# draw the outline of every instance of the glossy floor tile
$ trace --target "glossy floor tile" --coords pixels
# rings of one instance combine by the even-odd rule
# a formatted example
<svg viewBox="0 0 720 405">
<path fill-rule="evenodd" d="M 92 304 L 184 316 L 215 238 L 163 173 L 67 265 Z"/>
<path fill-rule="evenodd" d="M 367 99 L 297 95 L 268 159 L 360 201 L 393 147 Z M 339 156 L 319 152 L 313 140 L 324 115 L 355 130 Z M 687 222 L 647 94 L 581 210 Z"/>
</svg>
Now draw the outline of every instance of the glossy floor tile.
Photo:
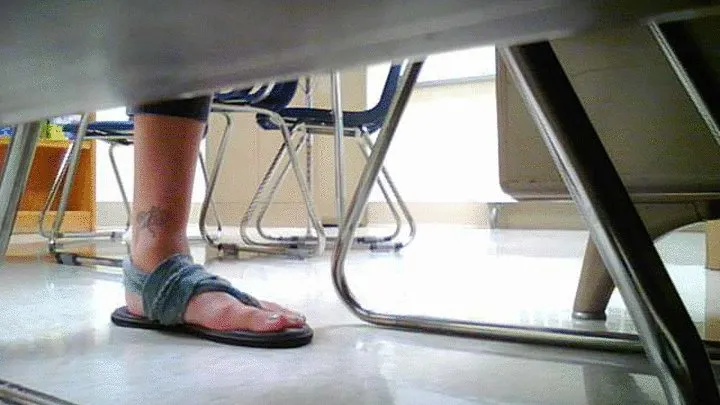
<svg viewBox="0 0 720 405">
<path fill-rule="evenodd" d="M 11 260 L 0 269 L 0 377 L 81 404 L 190 403 L 277 404 L 585 404 L 665 403 L 660 384 L 642 357 L 404 332 L 369 326 L 353 316 L 338 299 L 331 284 L 329 255 L 304 261 L 261 256 L 232 260 L 216 260 L 214 252 L 195 244 L 192 255 L 238 287 L 264 299 L 274 300 L 304 312 L 317 332 L 313 344 L 301 349 L 277 351 L 231 347 L 168 334 L 119 328 L 110 324 L 109 313 L 124 302 L 120 271 L 112 268 L 84 268 L 55 265 L 45 256 L 43 244 L 16 237 Z M 358 300 L 372 310 L 540 326 L 633 332 L 634 326 L 618 294 L 612 297 L 608 322 L 580 322 L 569 319 L 587 233 L 576 231 L 483 230 L 441 227 L 421 227 L 417 241 L 401 253 L 373 253 L 361 250 L 352 251 L 347 267 L 348 279 Z M 707 295 L 716 287 L 715 272 L 704 270 L 704 239 L 702 233 L 674 233 L 658 242 L 658 248 L 700 332 L 712 334 L 716 297 Z M 102 254 L 123 254 L 122 245 L 101 243 L 94 247 Z"/>
</svg>

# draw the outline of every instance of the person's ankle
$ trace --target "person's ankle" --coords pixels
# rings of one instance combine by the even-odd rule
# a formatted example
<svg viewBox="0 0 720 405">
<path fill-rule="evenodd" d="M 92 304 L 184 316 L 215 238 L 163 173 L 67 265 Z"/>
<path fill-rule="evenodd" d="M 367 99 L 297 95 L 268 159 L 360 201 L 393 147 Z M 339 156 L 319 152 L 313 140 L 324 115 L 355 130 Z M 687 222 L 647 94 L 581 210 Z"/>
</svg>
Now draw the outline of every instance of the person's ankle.
<svg viewBox="0 0 720 405">
<path fill-rule="evenodd" d="M 153 272 L 161 262 L 172 256 L 178 254 L 189 254 L 189 248 L 186 237 L 182 236 L 158 239 L 153 238 L 149 240 L 133 240 L 131 243 L 131 260 L 134 265 L 141 270 L 147 272 Z"/>
</svg>

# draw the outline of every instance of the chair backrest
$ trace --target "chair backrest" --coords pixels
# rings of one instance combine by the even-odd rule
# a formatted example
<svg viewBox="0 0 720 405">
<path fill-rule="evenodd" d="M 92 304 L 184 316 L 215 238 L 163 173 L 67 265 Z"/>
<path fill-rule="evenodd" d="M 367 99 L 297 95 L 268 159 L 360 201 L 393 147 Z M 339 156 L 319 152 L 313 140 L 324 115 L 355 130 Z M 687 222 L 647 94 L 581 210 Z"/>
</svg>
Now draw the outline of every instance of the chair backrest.
<svg viewBox="0 0 720 405">
<path fill-rule="evenodd" d="M 391 66 L 378 102 L 370 111 L 377 110 L 384 110 L 386 113 L 389 108 L 393 97 L 397 89 L 401 69 L 401 65 L 393 65 Z"/>
<path fill-rule="evenodd" d="M 276 112 L 288 106 L 294 96 L 298 86 L 298 81 L 293 81 L 284 82 L 275 84 L 269 95 L 259 102 L 253 104 L 253 106 L 270 110 Z"/>
<path fill-rule="evenodd" d="M 265 85 L 256 88 L 234 89 L 229 91 L 214 93 L 213 102 L 223 104 L 236 104 L 249 105 L 274 111 L 278 111 L 286 107 L 292 99 L 296 91 L 298 85 L 297 81 L 287 81 L 289 82 L 275 83 L 271 85 Z M 267 91 L 270 86 L 269 92 Z"/>
<path fill-rule="evenodd" d="M 358 111 L 344 111 L 344 119 L 346 127 L 363 127 L 370 132 L 374 132 L 381 127 L 389 110 L 394 95 L 397 90 L 401 69 L 401 65 L 392 65 L 390 69 L 377 104 L 368 110 Z M 282 83 L 288 87 L 272 91 L 278 93 L 274 98 L 271 96 L 255 106 L 266 108 L 278 112 L 286 118 L 291 120 L 295 123 L 301 122 L 319 125 L 331 125 L 334 120 L 330 110 L 311 108 L 288 108 L 283 111 L 283 105 L 289 104 L 297 88 L 297 81 Z M 263 114 L 257 114 L 257 123 L 264 129 L 269 130 L 277 129 L 276 125 Z"/>
<path fill-rule="evenodd" d="M 367 111 L 367 115 L 368 127 L 373 131 L 381 126 L 389 110 L 394 95 L 397 90 L 401 69 L 401 65 L 392 65 L 387 76 L 384 86 L 377 104 Z"/>
</svg>

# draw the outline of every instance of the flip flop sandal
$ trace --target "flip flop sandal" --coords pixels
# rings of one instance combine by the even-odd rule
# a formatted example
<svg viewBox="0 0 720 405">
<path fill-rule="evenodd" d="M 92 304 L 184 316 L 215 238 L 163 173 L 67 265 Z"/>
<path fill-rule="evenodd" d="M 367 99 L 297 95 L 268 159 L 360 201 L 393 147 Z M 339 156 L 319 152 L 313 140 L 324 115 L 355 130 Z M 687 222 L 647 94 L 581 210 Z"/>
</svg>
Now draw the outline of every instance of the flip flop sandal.
<svg viewBox="0 0 720 405">
<path fill-rule="evenodd" d="M 226 280 L 209 273 L 200 265 L 193 263 L 192 258 L 186 255 L 175 255 L 162 262 L 155 271 L 149 274 L 141 271 L 127 259 L 123 262 L 124 282 L 126 291 L 142 296 L 144 316 L 137 316 L 130 313 L 126 307 L 117 308 L 110 318 L 116 326 L 162 331 L 185 334 L 220 343 L 232 345 L 267 348 L 294 348 L 309 344 L 313 337 L 313 331 L 307 324 L 300 328 L 292 328 L 277 332 L 257 332 L 241 330 L 227 331 L 219 331 L 184 323 L 183 319 L 186 306 L 192 297 L 205 292 L 224 292 L 232 296 L 245 305 L 261 308 L 260 302 L 253 297 L 235 288 Z"/>
</svg>

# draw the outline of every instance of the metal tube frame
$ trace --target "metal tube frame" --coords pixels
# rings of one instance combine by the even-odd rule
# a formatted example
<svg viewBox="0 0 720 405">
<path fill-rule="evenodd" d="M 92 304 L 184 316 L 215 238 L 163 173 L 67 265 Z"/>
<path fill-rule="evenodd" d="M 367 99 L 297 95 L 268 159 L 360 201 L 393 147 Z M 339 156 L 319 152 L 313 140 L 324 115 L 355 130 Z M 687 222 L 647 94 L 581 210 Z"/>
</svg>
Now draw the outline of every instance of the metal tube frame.
<svg viewBox="0 0 720 405">
<path fill-rule="evenodd" d="M 260 222 L 264 216 L 280 183 L 285 176 L 291 166 L 289 160 L 278 176 L 276 169 L 279 163 L 283 158 L 288 147 L 284 142 L 274 157 L 271 163 L 270 168 L 263 177 L 253 197 L 240 222 L 240 232 L 242 240 L 249 246 L 283 246 L 287 248 L 298 249 L 300 246 L 298 237 L 283 238 L 267 236 L 260 227 Z M 259 242 L 253 239 L 248 232 L 249 223 L 250 223 L 257 210 L 259 205 L 261 208 L 261 213 L 257 218 L 256 228 L 260 237 L 277 242 Z M 301 138 L 297 144 L 292 146 L 296 154 L 300 153 L 304 145 L 307 134 L 305 131 L 298 131 L 297 128 L 291 128 L 291 135 L 300 134 Z M 308 237 L 302 247 L 307 250 L 307 245 L 311 245 L 315 243 L 316 237 Z M 268 192 L 268 183 L 272 184 Z M 310 202 L 313 206 L 314 211 L 314 204 L 311 198 Z"/>
<path fill-rule="evenodd" d="M 284 144 L 275 156 L 248 209 L 241 223 L 241 233 L 245 242 L 250 245 L 267 246 L 287 245 L 296 246 L 307 242 L 307 238 L 296 236 L 276 236 L 267 234 L 262 227 L 262 221 L 269 208 L 275 193 L 282 182 L 289 168 L 289 162 L 284 162 L 279 175 L 275 176 L 278 165 L 282 157 Z M 395 222 L 395 230 L 391 234 L 383 236 L 359 236 L 354 239 L 354 245 L 361 246 L 366 246 L 375 251 L 398 251 L 410 244 L 416 235 L 416 223 L 406 204 L 400 194 L 387 169 L 383 167 L 377 183 L 387 203 Z M 345 129 L 345 134 L 349 133 L 358 139 L 357 145 L 367 160 L 373 147 L 373 143 L 367 131 Z M 260 203 L 259 213 L 255 222 L 256 233 L 265 241 L 254 240 L 247 232 L 247 227 L 255 210 Z M 400 211 L 409 227 L 409 233 L 403 241 L 396 241 L 402 230 L 403 224 Z M 328 245 L 332 244 L 338 239 L 335 237 L 327 237 Z M 264 192 L 270 193 L 265 199 L 260 202 L 260 195 Z M 321 128 L 317 128 L 317 134 L 327 133 Z M 267 184 L 274 175 L 275 179 L 268 188 Z M 302 141 L 298 146 L 298 153 L 302 147 Z M 396 198 L 394 202 L 391 194 Z M 302 128 L 307 132 L 307 127 Z"/>
<path fill-rule="evenodd" d="M 350 289 L 345 276 L 345 264 L 354 233 L 373 184 L 379 173 L 399 120 L 421 68 L 422 61 L 413 62 L 404 72 L 399 83 L 400 90 L 392 100 L 391 111 L 380 133 L 369 163 L 362 174 L 332 258 L 333 282 L 339 297 L 351 311 L 361 319 L 373 324 L 402 329 L 543 344 L 551 344 L 616 351 L 644 351 L 657 371 L 669 402 L 673 404 L 700 404 L 720 402 L 706 350 L 717 356 L 717 348 L 710 343 L 704 348 L 696 329 L 689 317 L 637 212 L 549 43 L 541 43 L 503 48 L 501 52 L 525 101 L 532 113 L 555 162 L 590 229 L 591 233 L 638 328 L 639 335 L 567 330 L 484 323 L 453 319 L 380 313 L 366 309 L 357 300 Z"/>
<path fill-rule="evenodd" d="M 127 219 L 125 230 L 115 231 L 77 232 L 71 232 L 63 233 L 58 226 L 58 222 L 55 220 L 49 233 L 45 227 L 45 220 L 51 208 L 52 204 L 55 200 L 61 184 L 68 179 L 71 167 L 73 174 L 79 163 L 80 153 L 73 154 L 73 151 L 77 150 L 77 139 L 70 144 L 64 157 L 57 175 L 51 188 L 45 203 L 41 211 L 39 221 L 39 231 L 40 235 L 48 239 L 48 246 L 50 253 L 58 253 L 57 248 L 62 239 L 90 239 L 107 237 L 113 240 L 122 238 L 129 228 L 130 224 L 130 206 L 120 175 L 114 154 L 115 141 L 109 141 L 110 147 L 108 151 L 110 162 L 123 200 L 123 204 L 127 214 Z M 69 200 L 69 195 L 70 189 L 64 188 L 61 198 L 61 202 Z M 58 210 L 56 218 L 62 214 Z M 59 218 L 61 223 L 64 218 Z"/>
<path fill-rule="evenodd" d="M 57 230 L 58 232 L 62 225 L 66 211 L 70 193 L 74 179 L 74 175 L 76 170 L 82 148 L 83 141 L 87 132 L 90 113 L 84 113 L 81 118 L 76 135 L 76 139 L 73 141 L 70 153 L 69 161 L 74 163 L 68 166 L 62 190 L 61 198 L 58 206 L 56 215 L 53 224 L 53 231 Z"/>
<path fill-rule="evenodd" d="M 314 185 L 313 178 L 314 164 L 313 145 L 314 141 L 312 133 L 306 129 L 305 134 L 306 167 L 306 179 L 310 195 L 314 197 Z M 312 84 L 312 80 L 310 76 L 304 76 L 304 94 L 305 104 L 307 108 L 312 108 L 313 104 Z M 312 225 L 309 218 L 306 225 L 306 238 L 314 237 Z"/>
<path fill-rule="evenodd" d="M 345 200 L 344 157 L 344 130 L 343 113 L 341 95 L 341 75 L 340 71 L 333 71 L 331 74 L 331 84 L 332 110 L 334 118 L 335 178 L 336 208 L 337 224 L 338 228 L 341 227 L 344 220 Z"/>
<path fill-rule="evenodd" d="M 38 121 L 17 126 L 9 145 L 0 173 L 0 263 L 4 262 L 14 226 L 21 197 L 27 183 L 40 133 L 42 122 Z"/>
<path fill-rule="evenodd" d="M 214 199 L 210 198 L 210 208 L 212 209 L 216 223 L 216 234 L 214 238 L 215 240 L 219 240 L 221 238 L 223 229 L 221 220 L 219 216 L 219 212 Z M 209 179 L 208 175 L 206 162 L 202 151 L 200 151 L 198 156 L 198 160 L 201 170 L 206 187 L 209 183 Z M 201 237 L 201 239 L 205 240 L 205 237 Z"/>
<path fill-rule="evenodd" d="M 401 242 L 394 241 L 399 234 L 400 229 L 398 227 L 395 234 L 392 235 L 390 239 L 382 241 L 390 245 L 380 245 L 376 243 L 371 245 L 371 249 L 386 249 L 389 247 L 393 250 L 398 251 L 409 245 L 415 238 L 417 230 L 417 226 L 414 218 L 407 205 L 399 192 L 386 167 L 383 164 L 380 174 L 384 177 L 391 192 L 395 197 L 398 206 L 402 212 L 406 222 L 409 226 L 409 232 L 405 240 Z M 366 158 L 369 164 L 371 153 L 374 147 L 374 143 L 367 132 L 363 132 L 362 136 L 366 146 L 364 150 Z M 382 183 L 378 183 L 386 199 L 392 208 L 387 193 L 382 186 Z M 397 215 L 395 210 L 393 210 L 397 222 Z"/>
<path fill-rule="evenodd" d="M 299 164 L 299 160 L 292 145 L 292 133 L 282 118 L 275 112 L 265 109 L 249 106 L 236 106 L 219 104 L 214 106 L 214 111 L 225 114 L 230 121 L 230 125 L 223 134 L 218 150 L 215 164 L 212 170 L 204 201 L 201 208 L 200 217 L 200 231 L 208 244 L 216 248 L 221 252 L 235 255 L 241 251 L 266 254 L 280 254 L 297 257 L 302 257 L 321 254 L 325 248 L 325 233 L 322 225 L 314 210 L 314 205 Z M 206 219 L 209 203 L 215 188 L 227 146 L 232 121 L 228 114 L 232 112 L 246 112 L 265 115 L 279 128 L 283 138 L 283 142 L 287 148 L 289 159 L 293 168 L 301 193 L 306 204 L 307 214 L 317 234 L 316 243 L 309 251 L 280 247 L 256 247 L 244 246 L 234 243 L 219 243 L 208 236 L 206 229 Z"/>
<path fill-rule="evenodd" d="M 117 163 L 114 152 L 117 145 L 130 145 L 132 141 L 132 134 L 117 135 L 109 136 L 105 134 L 97 137 L 87 134 L 87 124 L 81 120 L 76 137 L 68 148 L 40 215 L 39 224 L 39 233 L 48 240 L 48 251 L 55 256 L 58 262 L 69 265 L 96 265 L 121 266 L 121 260 L 97 256 L 86 256 L 60 250 L 61 244 L 68 240 L 107 238 L 114 240 L 122 239 L 129 230 L 131 225 L 131 207 Z M 68 201 L 76 168 L 79 164 L 83 141 L 89 138 L 109 143 L 108 155 L 122 199 L 127 218 L 125 228 L 120 230 L 85 232 L 61 232 L 60 228 L 66 211 L 58 209 L 52 229 L 48 232 L 45 228 L 45 220 L 56 197 L 62 183 L 64 187 L 60 199 L 59 207 L 66 206 Z M 199 163 L 207 186 L 207 177 L 202 151 L 198 153 Z M 211 204 L 218 227 L 218 236 L 222 227 L 213 199 Z"/>
<path fill-rule="evenodd" d="M 223 254 L 236 255 L 240 252 L 244 252 L 285 255 L 287 256 L 301 258 L 312 255 L 312 249 L 303 249 L 293 246 L 254 246 L 246 243 L 246 237 L 241 224 L 240 231 L 241 241 L 246 244 L 243 247 L 236 243 L 221 243 L 217 242 L 213 243 L 207 242 L 212 246 L 216 248 Z M 217 170 L 224 159 L 229 139 L 229 130 L 232 125 L 232 119 L 228 112 L 215 110 L 224 116 L 229 124 L 222 136 L 220 144 L 218 148 L 216 168 Z M 205 219 L 201 208 L 200 226 L 202 235 L 206 235 L 205 227 L 206 227 Z M 258 197 L 258 192 L 250 203 L 248 210 L 252 211 Z M 261 190 L 267 180 L 265 177 L 261 182 L 259 189 Z M 278 154 L 283 153 L 286 145 L 283 141 L 281 149 Z M 217 177 L 211 178 L 210 184 L 213 184 L 217 181 Z M 241 223 L 246 220 L 245 216 L 241 219 Z M 213 190 L 208 189 L 211 193 L 215 190 L 213 185 Z M 291 137 L 295 133 L 291 131 Z M 275 159 L 280 159 L 277 155 Z"/>
<path fill-rule="evenodd" d="M 114 152 L 115 148 L 118 144 L 115 142 L 110 142 L 108 150 L 108 155 L 118 187 L 121 194 L 122 201 L 126 212 L 126 224 L 125 228 L 122 232 L 124 233 L 128 231 L 131 225 L 131 221 L 132 211 L 117 163 L 116 161 Z"/>
</svg>

